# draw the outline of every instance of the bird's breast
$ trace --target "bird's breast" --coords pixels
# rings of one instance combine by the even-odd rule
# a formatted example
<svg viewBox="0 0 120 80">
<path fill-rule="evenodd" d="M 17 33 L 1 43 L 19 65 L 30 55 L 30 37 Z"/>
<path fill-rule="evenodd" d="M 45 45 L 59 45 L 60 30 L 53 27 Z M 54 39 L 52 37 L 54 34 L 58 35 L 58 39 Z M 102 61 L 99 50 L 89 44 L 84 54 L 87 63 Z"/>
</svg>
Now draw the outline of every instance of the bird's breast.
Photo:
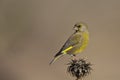
<svg viewBox="0 0 120 80">
<path fill-rule="evenodd" d="M 78 45 L 78 47 L 76 51 L 75 50 L 75 54 L 82 52 L 87 46 L 88 45 L 89 37 L 89 33 L 87 32 L 83 32 L 82 34 L 82 38 L 84 38 L 80 41 L 80 45 Z"/>
</svg>

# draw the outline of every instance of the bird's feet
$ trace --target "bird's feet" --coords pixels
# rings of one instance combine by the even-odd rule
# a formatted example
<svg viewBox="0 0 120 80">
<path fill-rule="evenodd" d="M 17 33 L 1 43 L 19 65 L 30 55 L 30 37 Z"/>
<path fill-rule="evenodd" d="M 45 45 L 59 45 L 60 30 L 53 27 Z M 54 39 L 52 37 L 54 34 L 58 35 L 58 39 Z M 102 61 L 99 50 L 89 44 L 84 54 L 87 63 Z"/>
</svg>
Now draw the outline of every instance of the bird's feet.
<svg viewBox="0 0 120 80">
<path fill-rule="evenodd" d="M 76 55 L 71 55 L 71 59 L 73 60 L 77 60 Z"/>
</svg>

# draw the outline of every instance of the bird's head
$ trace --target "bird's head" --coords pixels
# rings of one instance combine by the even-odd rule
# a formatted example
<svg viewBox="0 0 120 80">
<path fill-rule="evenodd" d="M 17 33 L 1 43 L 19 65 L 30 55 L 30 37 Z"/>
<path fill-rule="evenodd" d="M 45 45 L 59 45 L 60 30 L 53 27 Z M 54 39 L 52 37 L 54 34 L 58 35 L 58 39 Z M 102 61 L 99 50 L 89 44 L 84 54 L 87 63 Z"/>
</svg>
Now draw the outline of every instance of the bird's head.
<svg viewBox="0 0 120 80">
<path fill-rule="evenodd" d="M 82 22 L 78 22 L 80 23 L 76 23 L 73 28 L 76 32 L 77 31 L 83 32 L 88 30 L 88 28 L 86 24 Z"/>
</svg>

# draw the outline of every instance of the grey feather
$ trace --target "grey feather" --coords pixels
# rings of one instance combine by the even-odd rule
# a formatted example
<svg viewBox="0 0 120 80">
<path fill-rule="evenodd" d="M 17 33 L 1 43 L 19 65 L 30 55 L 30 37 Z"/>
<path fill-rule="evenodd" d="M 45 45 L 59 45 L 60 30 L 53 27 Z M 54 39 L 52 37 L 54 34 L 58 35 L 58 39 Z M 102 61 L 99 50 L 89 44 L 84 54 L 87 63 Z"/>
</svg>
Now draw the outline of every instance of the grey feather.
<svg viewBox="0 0 120 80">
<path fill-rule="evenodd" d="M 75 32 L 75 33 L 71 35 L 65 43 L 60 50 L 55 56 L 55 57 L 62 54 L 61 52 L 71 46 L 73 46 L 73 47 L 79 44 L 80 45 L 79 43 L 81 42 L 83 38 L 82 39 L 81 32 Z"/>
</svg>

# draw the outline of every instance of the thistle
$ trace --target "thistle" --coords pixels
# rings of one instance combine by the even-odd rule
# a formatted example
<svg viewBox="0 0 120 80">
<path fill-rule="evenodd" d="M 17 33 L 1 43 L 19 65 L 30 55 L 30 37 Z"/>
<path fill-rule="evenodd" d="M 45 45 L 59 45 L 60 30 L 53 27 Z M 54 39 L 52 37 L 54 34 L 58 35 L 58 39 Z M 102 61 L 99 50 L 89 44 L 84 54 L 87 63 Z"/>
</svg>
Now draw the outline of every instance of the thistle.
<svg viewBox="0 0 120 80">
<path fill-rule="evenodd" d="M 87 63 L 84 59 L 80 59 L 78 60 L 70 60 L 72 61 L 68 63 L 69 67 L 68 65 L 67 71 L 74 77 L 76 77 L 76 80 L 80 79 L 88 75 L 92 69 L 91 67 L 91 63 Z"/>
</svg>

